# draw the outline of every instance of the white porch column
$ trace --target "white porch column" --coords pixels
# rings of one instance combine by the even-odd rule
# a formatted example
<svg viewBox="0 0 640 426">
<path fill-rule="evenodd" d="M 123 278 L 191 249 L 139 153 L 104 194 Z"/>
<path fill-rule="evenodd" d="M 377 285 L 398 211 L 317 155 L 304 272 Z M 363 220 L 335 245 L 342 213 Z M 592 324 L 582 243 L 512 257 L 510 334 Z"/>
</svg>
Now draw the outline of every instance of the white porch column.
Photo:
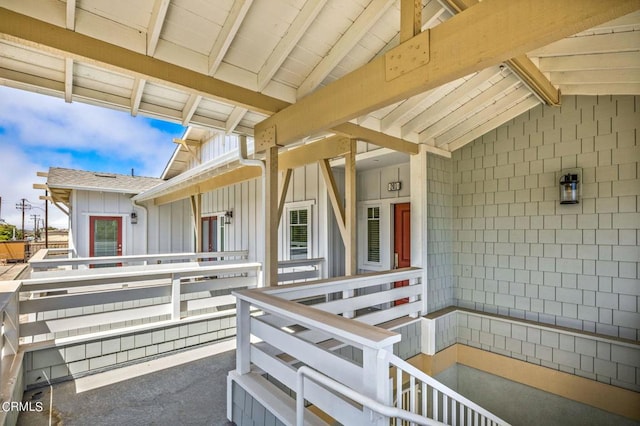
<svg viewBox="0 0 640 426">
<path fill-rule="evenodd" d="M 410 157 L 411 213 L 411 266 L 422 268 L 422 315 L 427 314 L 428 276 L 428 231 L 427 226 L 428 220 L 428 203 L 427 158 L 427 146 L 422 144 L 419 147 L 419 153 Z"/>
</svg>

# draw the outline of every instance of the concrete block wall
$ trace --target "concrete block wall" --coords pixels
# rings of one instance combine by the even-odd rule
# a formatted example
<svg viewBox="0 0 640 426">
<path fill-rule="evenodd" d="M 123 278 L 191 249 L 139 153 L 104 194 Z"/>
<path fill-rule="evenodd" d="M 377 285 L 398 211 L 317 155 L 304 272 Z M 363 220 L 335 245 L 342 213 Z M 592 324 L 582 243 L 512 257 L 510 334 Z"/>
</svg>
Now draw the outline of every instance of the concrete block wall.
<svg viewBox="0 0 640 426">
<path fill-rule="evenodd" d="M 462 307 L 638 341 L 640 332 L 640 96 L 563 96 L 561 108 L 540 105 L 453 153 L 454 267 L 455 283 L 454 304 Z M 576 205 L 559 205 L 559 178 L 563 169 L 582 168 L 582 200 Z"/>
<path fill-rule="evenodd" d="M 454 286 L 453 267 L 453 207 L 452 160 L 429 154 L 427 158 L 427 181 L 428 189 L 427 202 L 428 206 L 427 225 L 429 238 L 427 243 L 429 280 L 429 288 L 427 297 L 428 313 L 444 308 L 453 304 L 453 290 Z"/>
<path fill-rule="evenodd" d="M 455 311 L 457 327 L 457 342 L 463 344 L 535 364 L 638 392 L 640 391 L 640 345 L 599 337 L 584 333 L 576 333 L 561 329 L 546 327 L 534 324 L 461 311 Z"/>
<path fill-rule="evenodd" d="M 224 317 L 191 322 L 185 324 L 168 326 L 112 337 L 99 339 L 57 347 L 26 352 L 24 358 L 25 386 L 32 386 L 46 383 L 46 376 L 53 381 L 58 381 L 78 377 L 112 368 L 137 362 L 171 352 L 202 344 L 232 337 L 236 335 L 236 317 L 233 315 Z"/>
</svg>

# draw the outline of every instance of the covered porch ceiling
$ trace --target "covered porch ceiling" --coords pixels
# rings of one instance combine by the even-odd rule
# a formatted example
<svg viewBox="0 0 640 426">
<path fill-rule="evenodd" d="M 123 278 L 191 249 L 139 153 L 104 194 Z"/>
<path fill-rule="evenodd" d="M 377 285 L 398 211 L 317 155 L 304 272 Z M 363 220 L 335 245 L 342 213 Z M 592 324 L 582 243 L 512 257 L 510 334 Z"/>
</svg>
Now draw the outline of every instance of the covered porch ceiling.
<svg viewBox="0 0 640 426">
<path fill-rule="evenodd" d="M 68 102 L 84 102 L 175 122 L 196 128 L 253 135 L 255 126 L 273 114 L 358 69 L 400 44 L 401 3 L 419 4 L 419 31 L 435 28 L 476 5 L 476 0 L 423 0 L 419 2 L 392 0 L 293 0 L 287 1 L 219 0 L 206 3 L 194 0 L 140 0 L 135 2 L 90 0 L 1 0 L 0 5 L 0 82 L 5 85 L 63 98 Z M 476 71 L 400 101 L 378 108 L 327 132 L 339 132 L 395 150 L 399 143 L 426 144 L 443 153 L 450 152 L 543 102 L 554 104 L 560 101 L 559 94 L 584 95 L 640 94 L 640 6 L 637 1 L 607 1 L 615 18 L 512 59 Z M 536 9 L 535 18 L 544 14 L 554 17 L 554 3 L 522 1 L 522 9 Z M 500 1 L 483 0 L 487 7 L 500 6 Z M 181 170 L 165 170 L 165 177 L 172 177 Z M 175 154 L 185 157 L 186 147 Z M 186 158 L 173 159 L 178 163 Z"/>
</svg>

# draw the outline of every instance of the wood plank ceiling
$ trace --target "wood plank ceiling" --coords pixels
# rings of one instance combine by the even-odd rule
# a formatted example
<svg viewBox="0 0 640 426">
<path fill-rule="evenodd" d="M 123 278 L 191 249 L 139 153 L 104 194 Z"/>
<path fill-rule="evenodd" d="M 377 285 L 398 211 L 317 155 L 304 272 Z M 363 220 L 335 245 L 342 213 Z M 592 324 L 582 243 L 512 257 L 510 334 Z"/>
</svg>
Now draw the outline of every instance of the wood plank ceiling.
<svg viewBox="0 0 640 426">
<path fill-rule="evenodd" d="M 85 102 L 206 129 L 252 135 L 254 126 L 274 112 L 355 70 L 399 44 L 400 0 L 135 0 L 0 0 L 0 84 L 63 98 L 67 102 Z M 353 120 L 354 124 L 415 143 L 425 143 L 449 153 L 543 102 L 507 63 L 474 73 Z M 581 95 L 640 94 L 640 12 L 635 12 L 529 53 L 529 59 L 562 94 Z M 198 74 L 251 91 L 236 100 L 207 91 L 207 80 L 194 90 L 167 71 L 167 78 L 142 72 L 144 66 L 152 67 L 168 63 L 196 73 L 183 78 L 187 81 Z M 469 0 L 422 0 L 422 30 L 437 26 L 462 10 L 457 4 L 474 4 Z M 85 52 L 48 43 L 42 34 L 67 35 L 71 46 L 97 38 L 100 47 L 118 46 L 116 53 Z M 29 39 L 31 32 L 10 25 L 19 19 L 22 26 L 29 24 L 42 39 Z M 262 93 L 264 98 L 252 98 L 250 92 Z M 140 69 L 126 64 L 141 62 Z M 165 171 L 169 178 L 179 170 Z M 193 132 L 204 137 L 209 131 Z M 257 99 L 255 108 L 248 100 Z M 117 52 L 131 52 L 130 57 Z M 157 61 L 140 61 L 148 57 Z"/>
</svg>

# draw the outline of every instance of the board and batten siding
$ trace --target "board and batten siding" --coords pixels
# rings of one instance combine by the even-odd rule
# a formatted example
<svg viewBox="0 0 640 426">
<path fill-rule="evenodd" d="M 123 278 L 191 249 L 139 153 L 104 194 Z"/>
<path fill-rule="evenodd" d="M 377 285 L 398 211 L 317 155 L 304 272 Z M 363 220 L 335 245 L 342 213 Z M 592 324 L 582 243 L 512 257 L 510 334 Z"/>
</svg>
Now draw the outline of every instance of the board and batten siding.
<svg viewBox="0 0 640 426">
<path fill-rule="evenodd" d="M 295 208 L 299 206 L 311 206 L 310 226 L 311 232 L 310 257 L 318 257 L 326 259 L 323 269 L 324 276 L 338 276 L 344 271 L 344 249 L 327 196 L 326 187 L 316 164 L 311 164 L 293 170 L 285 202 L 285 207 L 279 230 L 279 259 L 284 260 L 289 258 L 285 248 L 286 229 L 285 228 L 287 208 Z M 249 260 L 262 262 L 264 258 L 264 220 L 262 210 L 262 184 L 260 178 L 205 193 L 202 197 L 202 216 L 221 215 L 226 211 L 233 211 L 233 218 L 231 224 L 225 225 L 225 245 L 222 250 L 249 250 Z M 335 174 L 340 177 L 340 171 Z"/>
<path fill-rule="evenodd" d="M 71 221 L 77 255 L 81 257 L 89 256 L 89 236 L 90 228 L 89 217 L 94 216 L 117 216 L 122 217 L 122 236 L 123 240 L 122 255 L 129 255 L 188 252 L 193 251 L 194 245 L 192 217 L 188 200 L 184 200 L 161 206 L 155 206 L 149 203 L 145 204 L 146 209 L 141 206 L 134 205 L 130 199 L 131 195 L 107 192 L 73 190 L 72 198 Z M 136 224 L 131 224 L 130 215 L 135 211 L 139 217 Z"/>
</svg>

